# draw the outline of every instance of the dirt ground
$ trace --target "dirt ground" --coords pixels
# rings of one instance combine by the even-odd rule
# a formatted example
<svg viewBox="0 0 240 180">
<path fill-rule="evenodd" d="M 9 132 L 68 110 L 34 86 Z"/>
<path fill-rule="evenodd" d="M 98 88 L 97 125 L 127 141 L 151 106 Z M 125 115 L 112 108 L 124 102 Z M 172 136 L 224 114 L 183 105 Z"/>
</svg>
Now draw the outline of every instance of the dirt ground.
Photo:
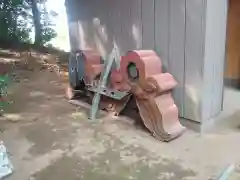
<svg viewBox="0 0 240 180">
<path fill-rule="evenodd" d="M 145 131 L 136 127 L 133 122 L 125 117 L 115 118 L 102 113 L 102 118 L 95 122 L 89 122 L 87 119 L 88 105 L 82 102 L 82 107 L 76 107 L 68 103 L 64 96 L 64 89 L 66 85 L 66 80 L 58 75 L 53 70 L 45 68 L 33 58 L 24 65 L 22 62 L 17 66 L 11 61 L 19 61 L 19 58 L 2 58 L 1 61 L 10 63 L 12 75 L 16 79 L 11 84 L 9 88 L 9 98 L 13 103 L 4 109 L 4 117 L 0 121 L 0 140 L 2 140 L 9 151 L 9 155 L 14 167 L 14 173 L 5 179 L 10 180 L 76 180 L 80 179 L 89 180 L 106 180 L 110 179 L 123 180 L 129 179 L 144 180 L 152 179 L 167 180 L 205 180 L 216 179 L 223 169 L 232 163 L 240 163 L 239 143 L 240 136 L 239 132 L 234 132 L 207 134 L 202 135 L 196 132 L 189 130 L 182 136 L 174 141 L 167 143 L 159 142 L 154 139 Z M 234 175 L 233 179 L 240 179 L 238 169 Z"/>
</svg>

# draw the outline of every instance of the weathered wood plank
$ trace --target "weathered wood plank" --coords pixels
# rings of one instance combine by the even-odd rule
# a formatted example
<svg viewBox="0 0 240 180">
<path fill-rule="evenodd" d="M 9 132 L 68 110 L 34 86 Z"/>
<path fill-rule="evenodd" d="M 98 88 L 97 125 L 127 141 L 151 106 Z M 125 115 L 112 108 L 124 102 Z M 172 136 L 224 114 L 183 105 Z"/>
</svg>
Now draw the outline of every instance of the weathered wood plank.
<svg viewBox="0 0 240 180">
<path fill-rule="evenodd" d="M 143 32 L 143 49 L 147 49 L 154 50 L 155 48 L 155 20 L 154 22 L 155 14 L 155 0 L 142 0 L 142 14 Z"/>
<path fill-rule="evenodd" d="M 156 51 L 161 58 L 163 62 L 163 67 L 164 71 L 167 71 L 169 66 L 169 37 L 170 33 L 169 29 L 170 11 L 170 1 L 168 0 L 157 0 L 155 3 L 155 42 L 156 48 L 155 46 Z"/>
<path fill-rule="evenodd" d="M 184 117 L 184 87 L 185 79 L 184 81 L 185 65 L 185 12 L 186 0 L 170 0 L 170 17 L 169 21 L 170 25 L 169 24 L 170 29 L 169 44 L 169 65 L 168 69 L 169 71 L 179 83 L 176 89 L 174 89 L 174 93 L 173 93 L 176 104 L 179 108 L 179 113 L 181 117 Z"/>
<path fill-rule="evenodd" d="M 131 6 L 133 6 L 133 2 L 126 0 L 122 0 L 121 3 L 121 7 L 120 5 L 121 11 L 121 22 L 117 22 L 121 24 L 121 36 L 120 40 L 121 48 L 121 55 L 123 55 L 128 51 L 135 48 L 134 45 L 134 40 L 131 31 L 132 27 L 131 16 Z"/>
<path fill-rule="evenodd" d="M 204 20 L 205 0 L 186 0 L 186 31 L 185 54 L 185 87 L 184 102 L 185 106 L 184 111 L 184 118 L 185 118 L 197 121 L 201 121 L 202 115 L 201 106 L 201 102 L 203 83 L 203 71 L 204 63 L 203 65 L 204 53 L 204 45 L 205 35 L 204 28 L 205 30 L 204 24 Z"/>
<path fill-rule="evenodd" d="M 134 42 L 134 45 L 135 49 L 141 49 L 142 47 L 142 16 L 141 17 L 142 11 L 142 0 L 133 0 L 130 2 L 132 2 L 130 7 L 131 19 L 132 26 L 131 31 Z"/>
<path fill-rule="evenodd" d="M 209 72 L 205 72 L 205 76 L 204 83 L 212 75 L 211 82 L 213 83 L 205 85 L 205 87 L 211 89 L 211 94 L 205 94 L 205 99 L 211 99 L 211 106 L 210 113 L 205 115 L 204 121 L 216 116 L 220 113 L 222 109 L 223 91 L 224 66 L 225 56 L 225 47 L 226 35 L 227 13 L 227 0 L 207 0 L 206 19 L 206 27 L 205 58 L 205 65 L 210 66 Z M 203 110 L 207 110 L 206 109 L 205 105 Z M 215 7 L 217 3 L 217 8 Z"/>
</svg>

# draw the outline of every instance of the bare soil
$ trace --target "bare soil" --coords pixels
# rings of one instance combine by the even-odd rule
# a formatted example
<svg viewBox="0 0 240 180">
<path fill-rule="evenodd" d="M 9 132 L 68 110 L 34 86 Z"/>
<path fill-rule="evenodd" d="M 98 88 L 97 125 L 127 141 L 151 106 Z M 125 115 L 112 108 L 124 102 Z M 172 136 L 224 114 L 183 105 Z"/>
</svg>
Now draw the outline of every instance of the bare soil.
<svg viewBox="0 0 240 180">
<path fill-rule="evenodd" d="M 3 140 L 7 148 L 14 167 L 14 173 L 6 179 L 11 180 L 75 180 L 79 179 L 90 180 L 105 180 L 109 179 L 124 180 L 129 179 L 146 180 L 150 179 L 171 180 L 196 180 L 215 179 L 224 168 L 231 163 L 240 163 L 239 144 L 240 134 L 237 132 L 225 134 L 209 134 L 203 135 L 189 130 L 183 136 L 168 144 L 154 140 L 146 131 L 144 131 L 135 126 L 132 121 L 125 117 L 114 118 L 105 114 L 97 122 L 88 122 L 87 115 L 90 106 L 83 102 L 81 107 L 77 107 L 69 104 L 65 97 L 64 91 L 67 84 L 67 59 L 62 59 L 56 56 L 30 53 L 26 52 L 21 54 L 16 53 L 12 56 L 0 58 L 0 62 L 5 64 L 7 71 L 13 79 L 8 91 L 8 98 L 12 103 L 8 106 L 4 108 L 4 115 L 0 120 L 0 140 Z M 239 179 L 239 174 L 235 172 L 234 179 Z"/>
</svg>

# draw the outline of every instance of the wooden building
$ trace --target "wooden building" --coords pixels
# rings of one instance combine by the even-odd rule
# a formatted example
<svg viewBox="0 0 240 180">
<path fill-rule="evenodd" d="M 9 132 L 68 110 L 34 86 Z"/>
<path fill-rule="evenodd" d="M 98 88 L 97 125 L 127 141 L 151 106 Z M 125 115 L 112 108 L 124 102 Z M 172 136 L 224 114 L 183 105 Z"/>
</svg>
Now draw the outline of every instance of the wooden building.
<svg viewBox="0 0 240 180">
<path fill-rule="evenodd" d="M 178 87 L 174 92 L 174 98 L 179 108 L 180 116 L 187 119 L 202 123 L 207 122 L 218 115 L 222 109 L 224 82 L 224 75 L 225 53 L 228 6 L 228 0 L 123 0 L 66 0 L 66 5 L 68 14 L 71 50 L 80 49 L 92 48 L 96 50 L 104 57 L 116 47 L 120 55 L 124 55 L 127 51 L 137 49 L 151 49 L 156 51 L 163 61 L 165 71 L 169 72 L 176 78 L 179 83 Z M 234 53 L 229 53 L 229 59 L 236 59 Z M 227 77 L 232 76 L 229 69 L 226 74 Z M 229 46 L 230 51 L 234 51 L 235 45 L 234 48 Z"/>
</svg>

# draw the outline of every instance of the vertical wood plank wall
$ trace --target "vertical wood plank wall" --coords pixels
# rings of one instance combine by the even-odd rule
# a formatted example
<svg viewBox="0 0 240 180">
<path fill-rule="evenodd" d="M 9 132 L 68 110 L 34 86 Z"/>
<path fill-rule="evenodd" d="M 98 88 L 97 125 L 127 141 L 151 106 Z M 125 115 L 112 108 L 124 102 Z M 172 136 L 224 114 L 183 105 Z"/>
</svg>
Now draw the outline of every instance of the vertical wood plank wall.
<svg viewBox="0 0 240 180">
<path fill-rule="evenodd" d="M 189 119 L 200 122 L 202 117 L 202 113 L 204 83 L 203 82 L 205 70 L 204 64 L 205 56 L 206 10 L 207 2 L 212 0 L 120 0 L 75 0 L 75 7 L 69 6 L 70 11 L 75 11 L 69 14 L 69 18 L 70 38 L 72 49 L 82 48 L 81 49 L 90 47 L 99 51 L 104 58 L 113 49 L 111 48 L 116 47 L 120 55 L 124 55 L 127 51 L 137 49 L 150 49 L 155 50 L 162 59 L 164 71 L 170 72 L 178 81 L 179 85 L 174 91 L 174 98 L 176 103 L 179 108 L 179 112 L 180 116 Z M 211 87 L 209 91 L 208 96 L 212 93 L 219 93 Z M 211 113 L 203 117 L 209 120 Z M 212 83 L 214 76 L 209 76 L 209 80 Z M 216 73 L 220 74 L 220 69 L 215 69 Z M 214 110 L 219 113 L 221 109 L 217 108 Z M 215 103 L 220 102 L 222 98 L 218 99 Z M 219 0 L 223 2 L 228 0 Z M 218 59 L 223 57 L 214 57 Z"/>
</svg>

